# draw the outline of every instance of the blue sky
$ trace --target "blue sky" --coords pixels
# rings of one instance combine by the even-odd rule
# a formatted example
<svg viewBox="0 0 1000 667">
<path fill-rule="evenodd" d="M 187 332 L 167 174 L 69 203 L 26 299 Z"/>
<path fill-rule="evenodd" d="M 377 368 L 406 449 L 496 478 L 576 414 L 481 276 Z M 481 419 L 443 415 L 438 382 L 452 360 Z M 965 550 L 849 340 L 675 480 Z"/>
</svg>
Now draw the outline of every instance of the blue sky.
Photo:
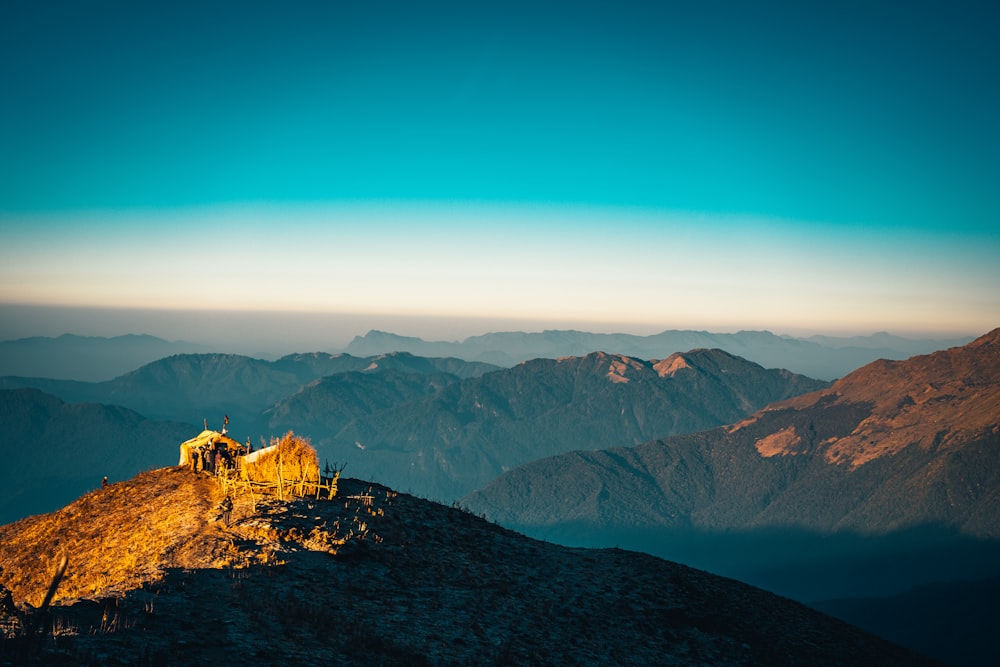
<svg viewBox="0 0 1000 667">
<path fill-rule="evenodd" d="M 506 319 L 529 328 L 573 325 L 616 330 L 768 328 L 779 332 L 985 332 L 1000 323 L 1000 211 L 999 11 L 991 3 L 579 2 L 287 2 L 52 2 L 4 3 L 0 10 L 0 252 L 0 303 L 199 309 L 282 310 Z"/>
</svg>

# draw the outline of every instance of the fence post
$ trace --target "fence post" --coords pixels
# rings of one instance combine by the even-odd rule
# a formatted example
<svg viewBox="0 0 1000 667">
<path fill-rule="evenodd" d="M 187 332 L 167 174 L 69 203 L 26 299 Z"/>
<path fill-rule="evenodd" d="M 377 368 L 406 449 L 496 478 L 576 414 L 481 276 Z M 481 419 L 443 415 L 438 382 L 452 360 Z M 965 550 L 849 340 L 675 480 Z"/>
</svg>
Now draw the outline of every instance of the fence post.
<svg viewBox="0 0 1000 667">
<path fill-rule="evenodd" d="M 279 500 L 283 501 L 283 478 L 282 457 L 282 453 L 279 444 L 278 455 L 279 460 L 278 463 L 278 480 Z"/>
</svg>

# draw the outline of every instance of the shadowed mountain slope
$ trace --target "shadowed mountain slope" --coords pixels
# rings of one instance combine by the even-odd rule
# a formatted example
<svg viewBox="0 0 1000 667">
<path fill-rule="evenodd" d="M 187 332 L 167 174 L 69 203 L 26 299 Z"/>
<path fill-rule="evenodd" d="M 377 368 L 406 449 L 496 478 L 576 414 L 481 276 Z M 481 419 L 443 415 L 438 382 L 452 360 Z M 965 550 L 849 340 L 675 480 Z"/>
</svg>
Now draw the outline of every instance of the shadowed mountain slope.
<svg viewBox="0 0 1000 667">
<path fill-rule="evenodd" d="M 694 350 L 652 362 L 599 352 L 584 356 L 534 360 L 441 387 L 436 391 L 402 401 L 404 388 L 398 384 L 383 401 L 371 390 L 361 404 L 359 385 L 371 386 L 372 379 L 359 376 L 349 383 L 329 377 L 276 406 L 270 426 L 277 431 L 308 420 L 309 432 L 322 457 L 349 463 L 352 473 L 437 499 L 453 500 L 511 468 L 529 461 L 574 449 L 598 449 L 614 444 L 635 444 L 665 435 L 695 431 L 739 419 L 768 403 L 818 388 L 827 384 L 780 370 L 769 370 L 719 350 Z"/>
<path fill-rule="evenodd" d="M 307 385 L 291 396 L 280 401 L 265 413 L 270 432 L 301 431 L 321 436 L 353 421 L 416 399 L 431 395 L 457 380 L 455 376 L 439 373 L 404 373 L 390 368 L 376 373 L 366 371 L 354 371 L 328 376 Z"/>
<path fill-rule="evenodd" d="M 890 640 L 913 648 L 924 654 L 945 657 L 955 667 L 997 664 L 1000 653 L 997 643 L 997 601 L 1000 597 L 1000 576 L 984 580 L 928 584 L 901 594 L 884 598 L 860 598 L 822 601 L 811 605 L 820 610 L 870 630 Z"/>
<path fill-rule="evenodd" d="M 528 534 L 569 544 L 592 546 L 623 545 L 731 576 L 801 600 L 894 595 L 924 584 L 991 578 L 1000 575 L 1000 329 L 965 345 L 899 362 L 878 361 L 860 369 L 825 389 L 776 403 L 731 426 L 649 442 L 636 447 L 574 452 L 524 465 L 503 475 L 462 501 L 470 510 Z M 939 656 L 951 660 L 966 660 L 960 637 L 936 634 L 929 628 L 917 645 L 956 650 Z M 1000 653 L 992 647 L 986 655 L 966 664 L 994 664 Z M 976 627 L 997 627 L 1000 616 L 995 610 Z M 849 618 L 874 618 L 854 605 Z M 977 637 L 977 647 L 993 646 L 986 637 Z M 936 632 L 947 632 L 948 624 L 940 624 Z M 879 631 L 885 622 L 868 627 Z"/>
<path fill-rule="evenodd" d="M 806 607 L 745 585 L 642 554 L 616 550 L 571 549 L 532 540 L 462 512 L 357 480 L 342 480 L 340 497 L 330 501 L 252 502 L 237 496 L 230 528 L 215 520 L 220 493 L 212 480 L 182 468 L 153 471 L 86 495 L 60 511 L 0 527 L 0 581 L 18 603 L 38 604 L 56 560 L 66 554 L 70 563 L 51 610 L 53 630 L 40 642 L 38 660 L 114 664 L 527 664 L 800 665 L 924 665 L 933 663 Z M 0 641 L 3 660 L 18 662 L 31 649 L 16 637 Z M 16 636 L 28 617 L 19 608 L 0 610 L 5 632 Z"/>
<path fill-rule="evenodd" d="M 599 525 L 671 526 L 728 529 L 774 526 L 830 531 L 849 529 L 863 533 L 881 533 L 929 522 L 951 526 L 971 536 L 1000 538 L 1000 370 L 1000 329 L 966 345 L 900 362 L 876 361 L 822 390 L 778 402 L 731 426 L 620 449 L 574 453 L 533 463 L 510 472 L 466 499 L 470 507 L 501 521 L 519 525 L 543 525 L 580 519 Z"/>
<path fill-rule="evenodd" d="M 0 388 L 33 387 L 57 396 L 68 402 L 91 402 L 124 406 L 151 418 L 202 424 L 205 419 L 220 428 L 223 416 L 228 414 L 239 437 L 255 437 L 267 431 L 263 413 L 278 401 L 294 394 L 302 387 L 325 376 L 354 371 L 380 372 L 394 370 L 420 376 L 431 374 L 441 377 L 448 376 L 453 381 L 497 369 L 492 365 L 453 359 L 422 359 L 402 352 L 362 358 L 344 354 L 313 353 L 289 355 L 275 361 L 266 361 L 234 354 L 185 354 L 164 358 L 108 381 L 94 383 L 18 377 L 0 377 Z"/>
<path fill-rule="evenodd" d="M 104 475 L 114 480 L 130 477 L 143 470 L 174 460 L 177 455 L 177 443 L 191 431 L 189 426 L 171 422 L 154 422 L 126 408 L 93 404 L 68 404 L 55 397 L 33 389 L 0 390 L 0 450 L 3 460 L 0 470 L 0 522 L 6 522 L 30 513 L 50 511 L 63 505 L 87 490 L 99 486 Z"/>
</svg>

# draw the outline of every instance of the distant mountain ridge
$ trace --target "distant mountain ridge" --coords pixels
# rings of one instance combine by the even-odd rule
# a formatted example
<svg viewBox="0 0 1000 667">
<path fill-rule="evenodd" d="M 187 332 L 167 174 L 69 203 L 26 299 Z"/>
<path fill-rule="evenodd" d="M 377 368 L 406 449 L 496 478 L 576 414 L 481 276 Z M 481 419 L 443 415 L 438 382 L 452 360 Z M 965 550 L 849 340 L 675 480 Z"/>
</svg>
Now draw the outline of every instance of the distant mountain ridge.
<svg viewBox="0 0 1000 667">
<path fill-rule="evenodd" d="M 386 381 L 377 376 L 406 373 L 414 385 L 437 386 L 498 368 L 487 364 L 451 359 L 426 359 L 403 353 L 360 358 L 342 354 L 294 354 L 271 362 L 242 356 L 211 353 L 175 355 L 158 360 L 109 381 L 88 382 L 42 378 L 0 377 L 0 454 L 5 458 L 0 475 L 0 517 L 8 520 L 53 508 L 53 499 L 66 502 L 105 476 L 133 475 L 151 465 L 162 466 L 176 461 L 175 444 L 202 430 L 206 421 L 219 430 L 228 415 L 230 434 L 242 440 L 252 438 L 255 445 L 275 434 L 267 430 L 265 410 L 322 377 L 353 372 L 366 374 L 375 388 Z"/>
<path fill-rule="evenodd" d="M 769 370 L 720 350 L 694 350 L 653 362 L 597 351 L 581 357 L 533 360 L 425 391 L 420 387 L 384 386 L 387 376 L 356 376 L 346 385 L 342 377 L 328 378 L 309 386 L 274 407 L 269 425 L 276 432 L 292 428 L 308 419 L 308 431 L 322 456 L 348 463 L 353 473 L 439 500 L 453 501 L 512 467 L 534 459 L 574 449 L 598 449 L 613 444 L 637 444 L 655 437 L 699 430 L 741 418 L 768 403 L 822 387 L 828 384 L 785 371 Z M 358 407 L 358 391 L 364 385 L 369 396 L 390 391 L 393 397 Z"/>
<path fill-rule="evenodd" d="M 509 369 L 451 358 L 425 358 L 402 352 L 364 357 L 319 353 L 290 355 L 274 361 L 220 354 L 177 355 L 153 362 L 112 380 L 98 383 L 18 377 L 0 378 L 0 389 L 35 388 L 69 403 L 117 404 L 151 419 L 185 423 L 201 430 L 204 420 L 217 429 L 228 415 L 230 436 L 258 444 L 291 429 L 312 439 L 324 460 L 349 466 L 350 471 L 440 500 L 453 501 L 510 468 L 536 458 L 581 448 L 602 448 L 614 444 L 634 444 L 669 434 L 698 430 L 740 419 L 767 403 L 825 386 L 823 382 L 779 370 L 768 370 L 719 350 L 694 350 L 653 363 L 602 352 L 557 360 L 536 359 Z M 13 434 L 2 446 L 27 447 L 26 439 Z"/>
<path fill-rule="evenodd" d="M 456 341 L 426 341 L 420 338 L 373 330 L 362 336 L 356 336 L 343 351 L 353 356 L 366 357 L 395 352 L 408 352 L 416 356 L 480 361 L 507 368 L 534 358 L 557 358 L 561 356 L 583 356 L 598 349 L 647 360 L 697 348 L 721 349 L 769 368 L 785 368 L 810 377 L 832 380 L 878 358 L 899 359 L 967 343 L 974 338 L 911 339 L 882 332 L 866 336 L 841 337 L 827 336 L 795 337 L 779 336 L 766 331 L 742 331 L 735 333 L 713 333 L 705 331 L 671 330 L 648 336 L 619 333 L 594 333 L 570 330 L 550 330 L 539 332 L 492 332 Z M 179 354 L 200 353 L 226 353 L 232 351 L 185 341 L 166 341 L 155 336 L 130 334 L 110 338 L 66 334 L 56 337 L 34 337 L 0 342 L 0 375 L 95 382 L 109 380 L 154 361 Z"/>
<path fill-rule="evenodd" d="M 307 384 L 325 376 L 350 371 L 380 370 L 396 367 L 418 374 L 445 373 L 452 375 L 454 380 L 498 368 L 488 364 L 451 359 L 422 359 L 406 353 L 384 354 L 361 358 L 346 354 L 309 353 L 288 355 L 272 362 L 235 354 L 203 353 L 173 355 L 150 363 L 110 380 L 99 382 L 86 382 L 25 377 L 0 377 L 0 388 L 32 387 L 57 396 L 68 402 L 90 402 L 127 407 L 151 418 L 180 421 L 196 425 L 207 419 L 214 424 L 228 414 L 245 437 L 265 428 L 261 416 L 264 411 Z"/>
<path fill-rule="evenodd" d="M 461 341 L 431 341 L 374 330 L 363 336 L 356 336 L 344 351 L 361 356 L 391 351 L 405 351 L 422 356 L 450 356 L 508 366 L 535 358 L 556 358 L 562 356 L 582 356 L 598 349 L 642 359 L 661 359 L 672 353 L 699 348 L 720 349 L 768 368 L 784 368 L 813 378 L 833 380 L 865 364 L 880 358 L 897 360 L 967 343 L 974 337 L 939 339 L 909 339 L 881 332 L 870 336 L 841 337 L 821 336 L 802 338 L 779 336 L 767 331 L 742 331 L 732 334 L 685 330 L 670 330 L 647 336 L 617 333 L 593 333 L 571 330 L 548 330 L 541 332 L 499 332 L 469 337 Z"/>
<path fill-rule="evenodd" d="M 209 350 L 207 346 L 181 341 L 167 341 L 153 336 L 130 334 L 110 338 L 64 334 L 57 337 L 35 337 L 4 341 L 0 341 L 0 376 L 23 376 L 70 380 L 101 381 L 110 379 L 161 358 L 176 354 L 205 352 Z"/>
<path fill-rule="evenodd" d="M 113 481 L 131 476 L 150 467 L 158 467 L 177 457 L 177 445 L 192 431 L 189 425 L 166 421 L 154 421 L 126 408 L 88 403 L 68 403 L 35 389 L 0 390 L 0 451 L 4 460 L 0 470 L 0 523 L 6 523 L 30 513 L 54 510 L 88 490 L 99 487 L 104 475 Z"/>
</svg>

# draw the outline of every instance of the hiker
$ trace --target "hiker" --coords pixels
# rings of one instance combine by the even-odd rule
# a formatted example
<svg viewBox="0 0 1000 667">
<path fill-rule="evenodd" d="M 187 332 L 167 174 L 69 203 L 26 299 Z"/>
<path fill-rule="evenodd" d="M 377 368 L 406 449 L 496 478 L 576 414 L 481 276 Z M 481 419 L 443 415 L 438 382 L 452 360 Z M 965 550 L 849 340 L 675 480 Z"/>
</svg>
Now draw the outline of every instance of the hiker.
<svg viewBox="0 0 1000 667">
<path fill-rule="evenodd" d="M 221 517 L 227 527 L 230 525 L 231 513 L 233 507 L 233 503 L 229 495 L 227 495 L 220 504 L 219 508 L 221 512 Z"/>
<path fill-rule="evenodd" d="M 222 435 L 226 435 L 228 431 L 228 426 L 229 420 L 228 415 L 224 415 L 224 423 L 221 432 Z"/>
<path fill-rule="evenodd" d="M 108 484 L 108 480 L 107 476 L 104 476 L 102 480 L 102 489 L 107 488 Z"/>
<path fill-rule="evenodd" d="M 249 454 L 253 452 L 253 448 L 252 444 L 251 439 L 250 437 L 247 438 L 246 447 L 246 453 Z"/>
<path fill-rule="evenodd" d="M 214 440 L 209 440 L 208 446 L 204 452 L 203 464 L 203 469 L 213 475 L 215 471 L 214 458 L 215 444 Z"/>
</svg>

